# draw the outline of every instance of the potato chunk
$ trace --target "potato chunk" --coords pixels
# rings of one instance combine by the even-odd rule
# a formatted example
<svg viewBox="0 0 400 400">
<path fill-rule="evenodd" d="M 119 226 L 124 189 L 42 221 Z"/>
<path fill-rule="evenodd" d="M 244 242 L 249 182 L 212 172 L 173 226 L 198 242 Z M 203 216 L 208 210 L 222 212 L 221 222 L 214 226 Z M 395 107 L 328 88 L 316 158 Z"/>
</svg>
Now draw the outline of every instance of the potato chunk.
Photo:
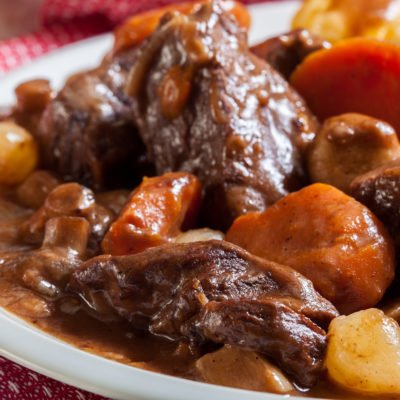
<svg viewBox="0 0 400 400">
<path fill-rule="evenodd" d="M 400 31 L 398 27 L 400 18 L 400 9 L 396 0 L 304 0 L 302 5 L 293 20 L 292 24 L 293 28 L 306 28 L 328 40 L 335 42 L 347 38 L 357 36 L 362 36 L 371 37 L 383 40 L 388 40 L 396 42 L 400 42 Z"/>
<path fill-rule="evenodd" d="M 35 169 L 38 161 L 38 153 L 37 146 L 32 136 L 23 128 L 12 122 L 0 122 L 0 184 L 12 185 L 20 183 Z"/>
<path fill-rule="evenodd" d="M 330 378 L 344 388 L 361 393 L 385 395 L 389 394 L 400 395 L 400 329 L 398 324 L 392 319 L 384 315 L 383 311 L 376 309 L 367 309 L 353 314 L 349 316 L 336 318 L 330 325 L 328 336 L 328 346 L 326 360 L 326 365 Z"/>
<path fill-rule="evenodd" d="M 260 355 L 254 352 L 244 350 L 226 345 L 221 349 L 213 353 L 207 354 L 200 358 L 196 363 L 196 368 L 200 373 L 205 382 L 225 386 L 258 391 L 262 391 L 282 394 L 294 391 L 294 387 L 279 369 L 270 363 Z"/>
</svg>

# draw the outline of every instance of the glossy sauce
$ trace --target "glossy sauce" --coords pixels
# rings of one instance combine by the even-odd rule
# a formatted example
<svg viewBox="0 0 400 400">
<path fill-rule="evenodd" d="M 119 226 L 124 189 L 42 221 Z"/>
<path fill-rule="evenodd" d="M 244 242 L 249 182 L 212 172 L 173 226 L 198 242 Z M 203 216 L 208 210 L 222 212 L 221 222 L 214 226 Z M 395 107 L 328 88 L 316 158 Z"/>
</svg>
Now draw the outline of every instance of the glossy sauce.
<svg viewBox="0 0 400 400">
<path fill-rule="evenodd" d="M 192 379 L 196 379 L 193 367 L 194 357 L 184 348 L 171 341 L 156 338 L 140 332 L 135 331 L 124 321 L 108 322 L 102 322 L 92 317 L 82 310 L 73 315 L 65 313 L 60 310 L 60 302 L 49 302 L 27 289 L 22 288 L 4 278 L 0 278 L 0 305 L 9 311 L 16 314 L 39 329 L 51 334 L 81 349 L 110 359 L 119 362 L 144 369 Z"/>
<path fill-rule="evenodd" d="M 187 345 L 177 343 L 136 331 L 127 322 L 119 321 L 99 321 L 87 313 L 78 299 L 66 297 L 50 300 L 20 285 L 21 277 L 21 271 L 10 272 L 9 268 L 0 268 L 0 306 L 19 316 L 36 327 L 69 343 L 85 351 L 131 366 L 175 376 L 195 380 L 202 380 L 194 366 L 195 361 L 199 358 L 201 354 L 193 354 Z M 32 212 L 18 205 L 15 200 L 16 193 L 3 189 L 0 199 L 0 266 L 6 258 L 7 252 L 23 251 L 30 251 L 32 248 L 22 246 L 18 239 L 19 230 L 21 223 L 31 217 Z M 325 379 L 321 379 L 319 385 L 306 393 L 299 392 L 294 394 L 306 397 L 314 397 L 339 398 L 352 400 L 360 399 L 360 396 L 349 394 L 332 385 Z M 105 193 L 95 198 L 102 198 L 102 203 L 106 206 L 114 205 L 117 212 L 121 202 L 121 196 L 126 199 L 126 193 L 114 192 L 113 195 Z M 19 265 L 17 261 L 12 268 L 17 269 Z M 205 349 L 209 352 L 217 348 Z M 40 193 L 35 195 L 41 197 Z"/>
<path fill-rule="evenodd" d="M 19 316 L 36 327 L 69 343 L 82 350 L 131 366 L 151 371 L 194 380 L 201 380 L 194 367 L 196 357 L 189 352 L 187 348 L 166 340 L 157 338 L 135 331 L 125 322 L 111 322 L 105 323 L 98 320 L 81 311 L 72 316 L 61 312 L 55 304 L 51 304 L 49 308 L 54 310 L 51 315 L 45 312 L 29 312 L 23 304 L 23 298 L 30 304 L 34 298 L 39 302 L 40 298 L 28 290 L 0 278 L 0 305 Z M 300 392 L 292 394 L 297 396 L 344 399 L 349 400 L 361 400 L 361 396 L 349 393 L 332 384 L 326 379 L 322 379 L 320 383 L 310 391 L 306 393 Z M 395 400 L 399 397 L 384 397 L 388 400 Z M 37 311 L 43 307 L 37 307 Z M 378 397 L 367 397 L 373 399 Z"/>
<path fill-rule="evenodd" d="M 37 328 L 73 345 L 82 350 L 134 367 L 193 380 L 201 381 L 201 377 L 196 372 L 194 364 L 198 357 L 190 352 L 187 346 L 183 345 L 135 331 L 125 321 L 103 322 L 98 320 L 81 310 L 71 315 L 60 310 L 68 311 L 66 306 L 60 301 L 53 302 L 45 300 L 38 295 L 0 276 L 0 306 L 17 315 Z M 310 391 L 305 393 L 300 391 L 292 394 L 297 396 L 306 397 L 333 398 L 351 400 L 359 400 L 364 397 L 357 395 L 349 393 L 330 383 L 326 378 L 322 378 L 319 384 Z M 388 400 L 398 400 L 398 397 L 384 397 Z M 365 397 L 371 399 L 379 397 Z M 73 307 L 69 307 L 71 312 Z"/>
</svg>

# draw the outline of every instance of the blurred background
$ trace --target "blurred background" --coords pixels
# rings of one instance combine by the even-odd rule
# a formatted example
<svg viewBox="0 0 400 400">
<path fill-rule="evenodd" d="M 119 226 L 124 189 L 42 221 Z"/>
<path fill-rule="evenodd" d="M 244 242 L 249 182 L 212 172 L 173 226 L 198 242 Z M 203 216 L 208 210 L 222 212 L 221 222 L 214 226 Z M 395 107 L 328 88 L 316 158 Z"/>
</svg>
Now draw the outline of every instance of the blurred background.
<svg viewBox="0 0 400 400">
<path fill-rule="evenodd" d="M 9 37 L 33 31 L 39 27 L 39 16 L 40 10 L 43 0 L 0 0 L 0 40 Z"/>
<path fill-rule="evenodd" d="M 0 0 L 0 75 L 43 54 L 69 43 L 112 30 L 119 24 L 131 15 L 154 8 L 186 0 Z M 299 10 L 292 23 L 292 28 L 306 28 L 333 43 L 354 36 L 366 36 L 400 43 L 400 0 L 298 0 Z M 251 3 L 289 0 L 240 0 L 247 4 Z"/>
</svg>

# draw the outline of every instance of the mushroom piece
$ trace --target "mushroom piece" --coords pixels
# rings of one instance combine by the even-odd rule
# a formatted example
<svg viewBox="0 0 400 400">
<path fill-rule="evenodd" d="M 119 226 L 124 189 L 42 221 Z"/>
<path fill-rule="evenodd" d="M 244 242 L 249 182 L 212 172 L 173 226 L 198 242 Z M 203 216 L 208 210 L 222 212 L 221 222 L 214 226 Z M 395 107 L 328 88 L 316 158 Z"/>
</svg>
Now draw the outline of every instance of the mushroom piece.
<svg viewBox="0 0 400 400">
<path fill-rule="evenodd" d="M 318 134 L 308 156 L 308 166 L 309 174 L 313 182 L 328 183 L 348 193 L 350 184 L 354 178 L 400 157 L 400 145 L 395 131 L 390 125 L 383 121 L 360 114 L 350 113 L 327 119 Z"/>
<path fill-rule="evenodd" d="M 233 346 L 226 345 L 214 353 L 206 354 L 196 362 L 196 368 L 203 380 L 208 383 L 236 388 L 282 394 L 287 394 L 295 391 L 294 387 L 285 375 L 275 366 L 269 362 L 261 355 L 255 352 L 241 349 Z"/>
</svg>

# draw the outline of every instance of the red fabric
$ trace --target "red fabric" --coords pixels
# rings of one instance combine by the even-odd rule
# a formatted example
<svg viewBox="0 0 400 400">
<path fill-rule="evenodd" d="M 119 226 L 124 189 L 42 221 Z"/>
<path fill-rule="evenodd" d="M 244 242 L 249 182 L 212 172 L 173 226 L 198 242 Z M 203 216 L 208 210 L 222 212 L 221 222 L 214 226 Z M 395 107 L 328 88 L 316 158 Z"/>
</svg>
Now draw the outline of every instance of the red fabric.
<svg viewBox="0 0 400 400">
<path fill-rule="evenodd" d="M 129 15 L 162 5 L 170 4 L 177 0 L 44 0 L 40 14 L 41 28 L 36 32 L 23 36 L 0 41 L 0 74 L 5 72 L 52 50 L 72 42 L 109 31 Z M 104 398 L 64 384 L 29 370 L 12 362 L 0 357 L 0 400 L 44 400 L 48 399 L 67 400 L 100 400 Z M 242 0 L 246 3 L 255 3 L 263 0 Z"/>
<path fill-rule="evenodd" d="M 42 0 L 43 4 L 40 13 L 40 29 L 33 33 L 23 36 L 0 41 L 0 74 L 19 66 L 43 54 L 69 43 L 95 35 L 109 31 L 128 16 L 145 10 L 183 0 Z M 255 3 L 263 0 L 241 0 L 246 3 Z"/>
</svg>

